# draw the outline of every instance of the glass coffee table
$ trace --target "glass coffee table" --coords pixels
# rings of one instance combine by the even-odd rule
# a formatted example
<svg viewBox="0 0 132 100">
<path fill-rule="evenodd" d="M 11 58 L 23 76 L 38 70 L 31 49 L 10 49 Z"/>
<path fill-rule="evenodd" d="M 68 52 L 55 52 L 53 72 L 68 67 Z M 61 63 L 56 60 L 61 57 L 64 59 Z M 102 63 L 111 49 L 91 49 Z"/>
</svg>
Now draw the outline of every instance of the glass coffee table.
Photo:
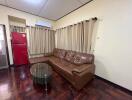
<svg viewBox="0 0 132 100">
<path fill-rule="evenodd" d="M 45 90 L 47 91 L 48 90 L 47 86 L 50 81 L 51 81 L 52 77 L 52 69 L 50 65 L 46 63 L 36 63 L 38 64 L 33 64 L 30 69 L 31 74 L 33 79 L 34 84 L 46 85 L 45 86 Z"/>
</svg>

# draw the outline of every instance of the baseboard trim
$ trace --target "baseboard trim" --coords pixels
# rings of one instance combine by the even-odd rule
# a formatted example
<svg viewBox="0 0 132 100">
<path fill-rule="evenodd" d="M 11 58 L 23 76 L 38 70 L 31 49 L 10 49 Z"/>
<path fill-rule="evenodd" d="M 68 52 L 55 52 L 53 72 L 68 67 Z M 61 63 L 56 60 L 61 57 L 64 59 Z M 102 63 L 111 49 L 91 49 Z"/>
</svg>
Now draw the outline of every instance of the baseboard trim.
<svg viewBox="0 0 132 100">
<path fill-rule="evenodd" d="M 95 77 L 96 78 L 101 80 L 113 86 L 114 87 L 115 87 L 121 90 L 130 95 L 132 95 L 132 91 L 125 88 L 119 85 L 112 82 L 101 77 L 96 75 L 94 75 Z"/>
</svg>

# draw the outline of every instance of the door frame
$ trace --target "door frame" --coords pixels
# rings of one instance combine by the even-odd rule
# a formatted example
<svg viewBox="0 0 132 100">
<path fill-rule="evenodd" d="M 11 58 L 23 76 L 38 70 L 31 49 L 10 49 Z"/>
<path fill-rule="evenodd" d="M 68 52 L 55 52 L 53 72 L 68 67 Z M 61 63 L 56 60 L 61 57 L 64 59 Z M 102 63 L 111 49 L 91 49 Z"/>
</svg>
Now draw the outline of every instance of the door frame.
<svg viewBox="0 0 132 100">
<path fill-rule="evenodd" d="M 7 61 L 7 65 L 9 68 L 10 65 L 9 52 L 7 39 L 6 28 L 7 27 L 3 24 L 0 24 L 2 27 L 3 25 L 3 31 L 5 43 L 6 51 Z M 5 66 L 5 68 L 6 68 L 6 67 Z"/>
</svg>

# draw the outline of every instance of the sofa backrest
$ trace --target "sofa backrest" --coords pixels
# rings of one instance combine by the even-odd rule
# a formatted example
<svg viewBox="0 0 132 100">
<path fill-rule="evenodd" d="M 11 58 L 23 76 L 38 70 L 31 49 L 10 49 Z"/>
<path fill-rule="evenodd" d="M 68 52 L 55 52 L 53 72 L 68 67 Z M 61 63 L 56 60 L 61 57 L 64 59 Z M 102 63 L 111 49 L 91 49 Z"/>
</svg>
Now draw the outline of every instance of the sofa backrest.
<svg viewBox="0 0 132 100">
<path fill-rule="evenodd" d="M 90 54 L 77 52 L 76 53 L 74 56 L 73 60 L 74 64 L 79 65 L 86 64 L 90 64 L 94 63 L 94 55 L 92 54 Z"/>
<path fill-rule="evenodd" d="M 74 51 L 68 50 L 59 49 L 55 48 L 53 52 L 53 55 L 56 57 L 67 60 L 68 61 L 77 65 L 87 64 L 91 64 L 94 63 L 94 55 L 92 54 L 82 53 Z"/>
<path fill-rule="evenodd" d="M 66 54 L 66 50 L 55 48 L 53 52 L 53 55 L 56 57 L 63 59 L 64 58 Z"/>
</svg>

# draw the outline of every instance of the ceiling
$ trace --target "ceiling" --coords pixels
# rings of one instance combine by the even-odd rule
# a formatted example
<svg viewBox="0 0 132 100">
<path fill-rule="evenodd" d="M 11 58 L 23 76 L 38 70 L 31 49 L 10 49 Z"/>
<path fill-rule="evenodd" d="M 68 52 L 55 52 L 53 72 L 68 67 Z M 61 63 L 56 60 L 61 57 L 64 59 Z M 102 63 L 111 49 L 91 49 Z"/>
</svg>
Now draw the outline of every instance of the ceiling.
<svg viewBox="0 0 132 100">
<path fill-rule="evenodd" d="M 53 20 L 57 20 L 62 17 L 78 8 L 83 5 L 93 0 L 0 0 L 0 4 L 3 5 L 20 10 L 26 12 L 42 17 L 47 18 Z"/>
</svg>

